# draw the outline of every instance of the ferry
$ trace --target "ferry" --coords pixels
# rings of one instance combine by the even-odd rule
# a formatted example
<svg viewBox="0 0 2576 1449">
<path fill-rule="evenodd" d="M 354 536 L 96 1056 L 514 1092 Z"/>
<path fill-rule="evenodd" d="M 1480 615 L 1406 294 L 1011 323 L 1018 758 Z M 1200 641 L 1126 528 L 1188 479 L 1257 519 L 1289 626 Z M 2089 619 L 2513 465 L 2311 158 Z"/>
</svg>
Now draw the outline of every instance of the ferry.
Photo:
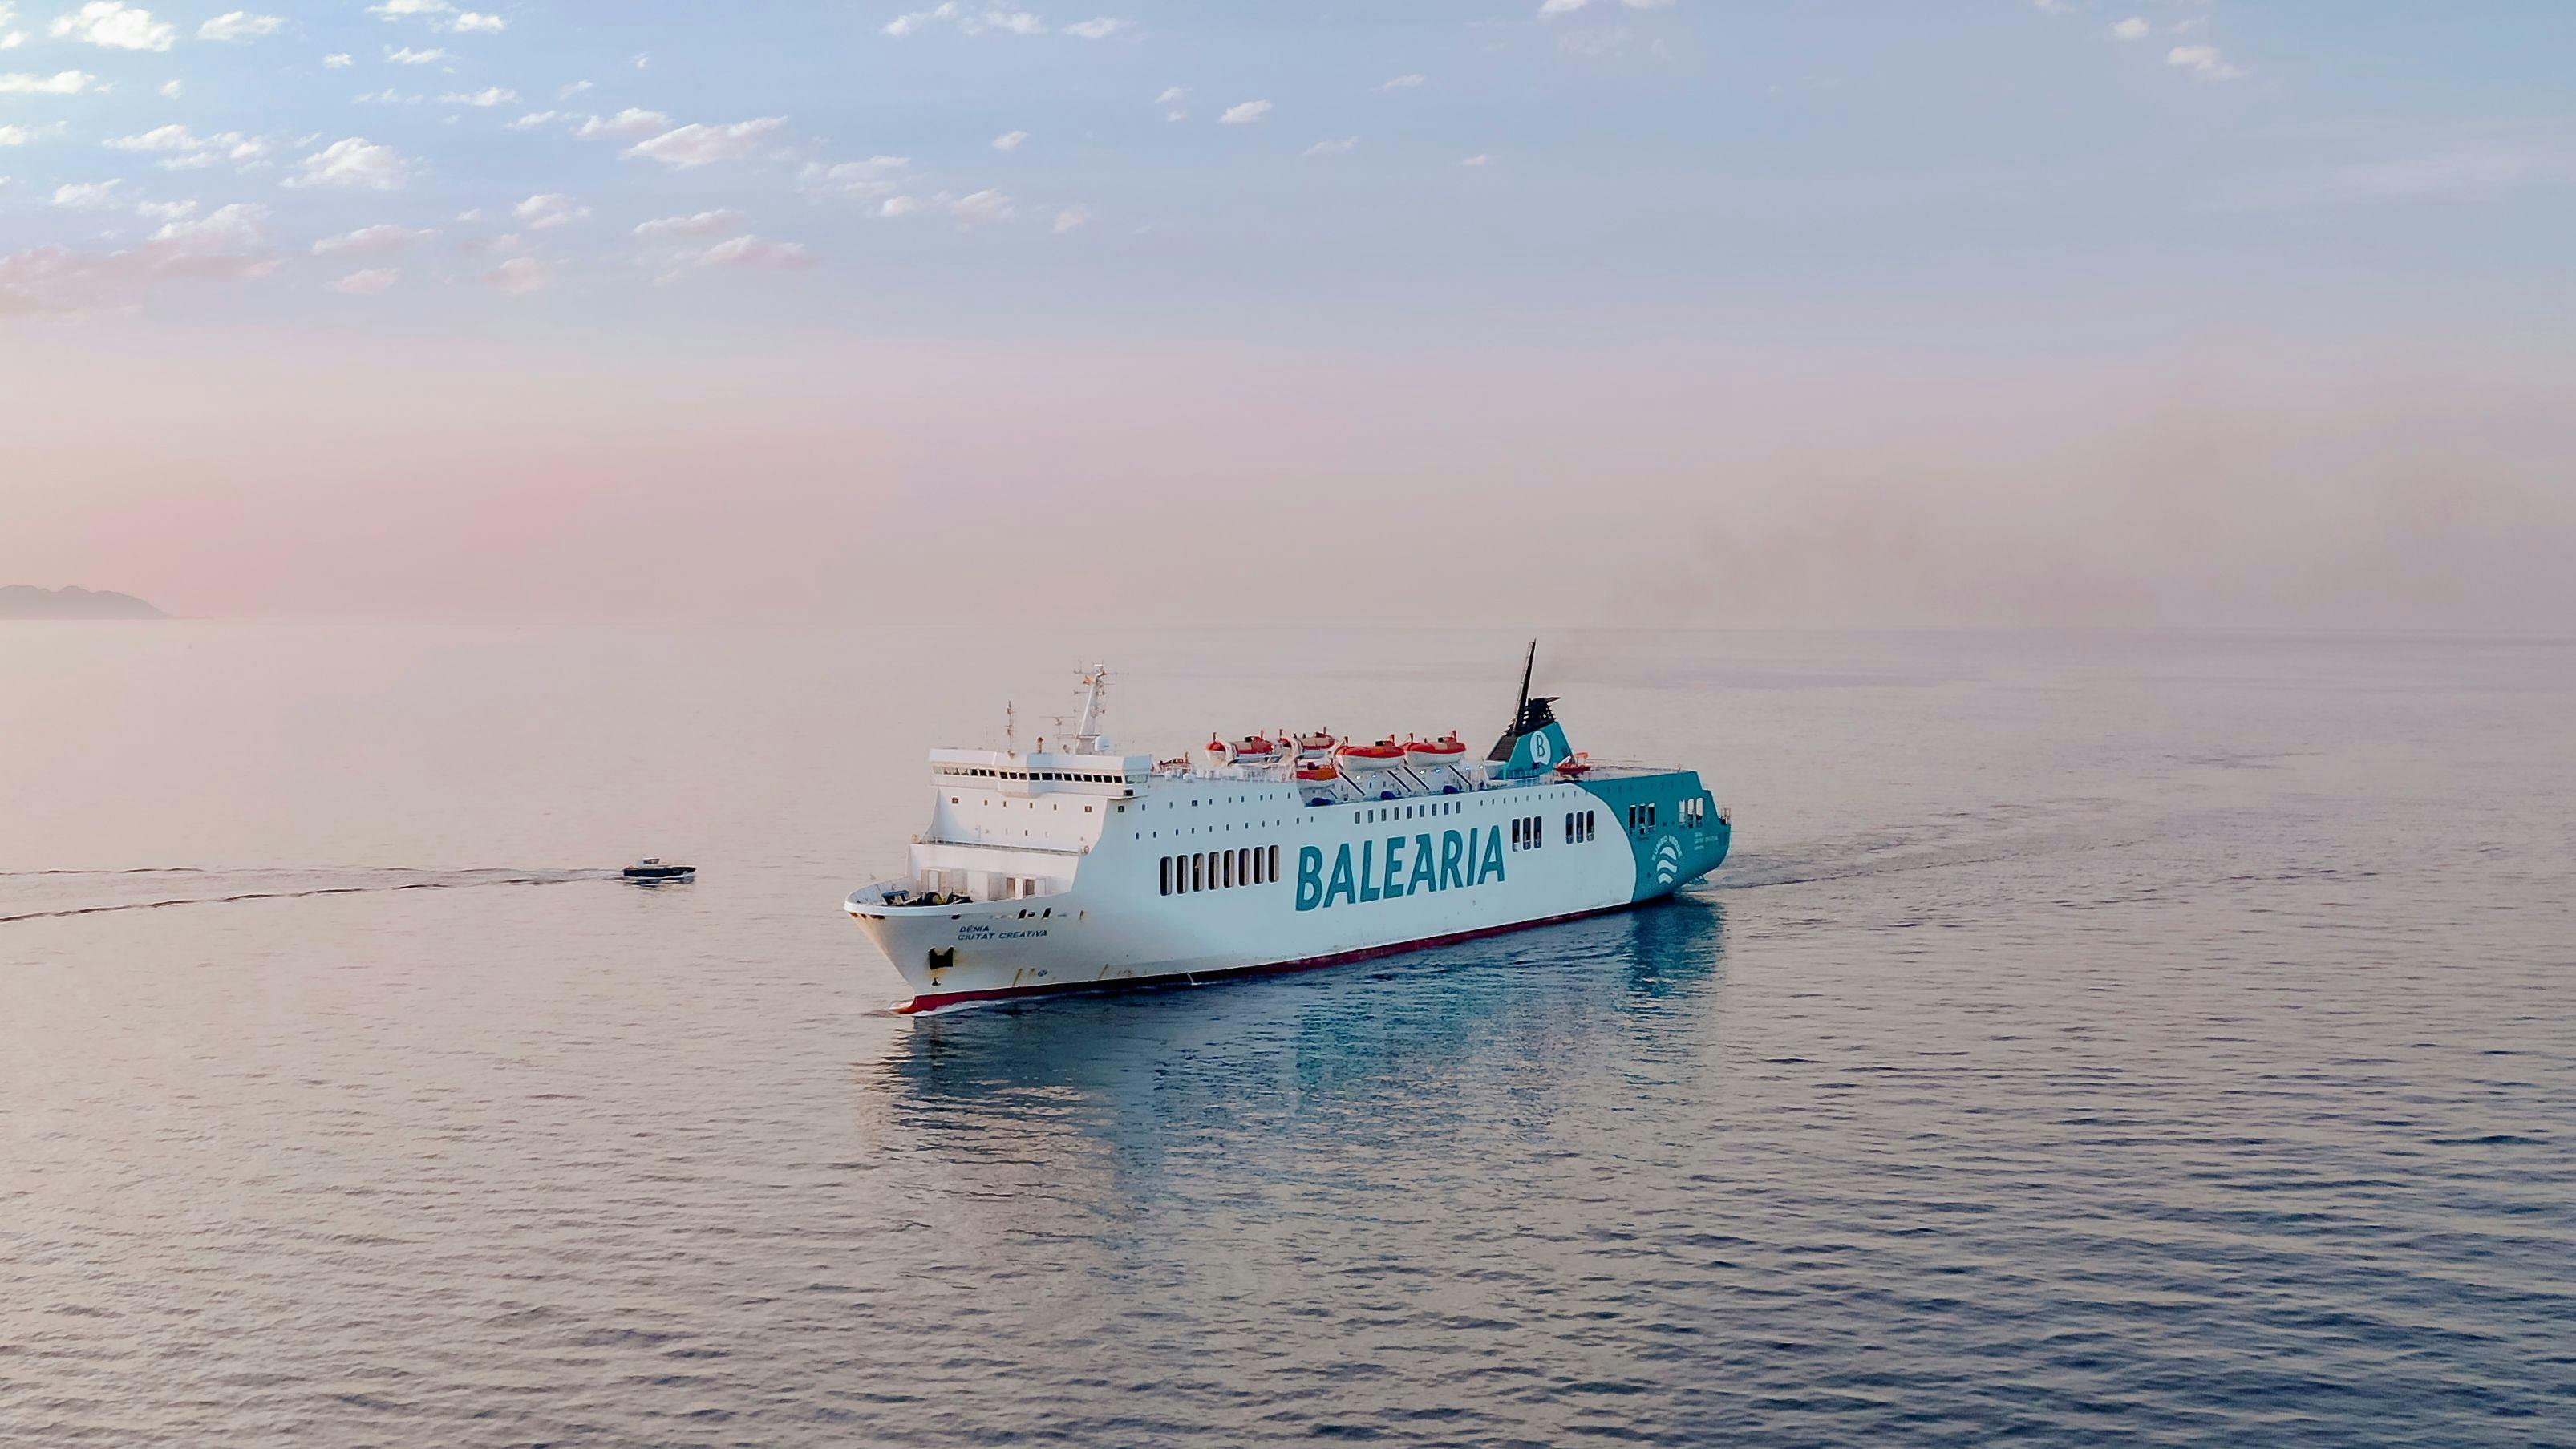
<svg viewBox="0 0 2576 1449">
<path fill-rule="evenodd" d="M 1455 735 L 1362 743 L 1321 730 L 1211 734 L 1198 759 L 1121 753 L 1103 731 L 1109 672 L 1088 670 L 1075 731 L 1056 748 L 931 751 L 931 823 L 910 842 L 908 874 L 854 889 L 844 906 L 911 989 L 895 1010 L 912 1014 L 1004 999 L 1320 967 L 1598 914 L 1660 899 L 1720 867 L 1729 849 L 1732 821 L 1693 771 L 1605 764 L 1573 751 L 1550 697 L 1530 694 L 1536 645 L 1530 646 L 1512 723 L 1480 761 Z"/>
</svg>

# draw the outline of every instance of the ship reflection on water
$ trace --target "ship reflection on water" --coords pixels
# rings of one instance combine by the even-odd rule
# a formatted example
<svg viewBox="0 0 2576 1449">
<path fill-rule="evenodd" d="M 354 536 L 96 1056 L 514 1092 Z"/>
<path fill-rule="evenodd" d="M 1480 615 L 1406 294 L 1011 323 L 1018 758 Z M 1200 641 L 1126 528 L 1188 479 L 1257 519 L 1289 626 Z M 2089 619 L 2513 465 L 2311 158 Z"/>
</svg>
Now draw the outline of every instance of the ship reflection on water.
<svg viewBox="0 0 2576 1449">
<path fill-rule="evenodd" d="M 881 1099 L 894 1132 L 937 1134 L 955 1151 L 954 1134 L 1000 1133 L 1009 1138 L 1066 1124 L 1124 1145 L 1174 1126 L 1262 1128 L 1332 1121 L 1363 1132 L 1450 1109 L 1444 1099 L 1465 1091 L 1503 1089 L 1539 1109 L 1577 1061 L 1655 1062 L 1672 1056 L 1676 1036 L 1697 1040 L 1707 1029 L 1672 1033 L 1671 1018 L 1712 1012 L 1723 977 L 1726 908 L 1707 894 L 1689 893 L 1624 912 L 1351 966 L 1287 975 L 1073 997 L 915 1018 L 880 1059 L 857 1068 L 865 1097 Z"/>
</svg>

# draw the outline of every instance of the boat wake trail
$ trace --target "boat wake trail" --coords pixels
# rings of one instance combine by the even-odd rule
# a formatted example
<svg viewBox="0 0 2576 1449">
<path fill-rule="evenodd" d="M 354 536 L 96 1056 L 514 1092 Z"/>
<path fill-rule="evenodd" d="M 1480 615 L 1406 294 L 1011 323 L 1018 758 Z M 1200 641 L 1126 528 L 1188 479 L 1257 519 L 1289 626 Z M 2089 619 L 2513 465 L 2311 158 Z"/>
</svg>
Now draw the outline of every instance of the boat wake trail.
<svg viewBox="0 0 2576 1449">
<path fill-rule="evenodd" d="M 336 895 L 508 885 L 548 885 L 618 878 L 615 869 L 537 870 L 498 868 L 437 871 L 400 868 L 330 871 L 229 871 L 188 866 L 115 870 L 55 870 L 0 872 L 0 878 L 46 877 L 46 887 L 76 897 L 44 903 L 45 908 L 9 910 L 0 902 L 0 924 L 137 910 Z M 208 888 L 188 895 L 155 895 L 137 899 L 98 899 L 116 887 L 146 884 L 133 877 L 196 877 L 191 882 Z"/>
</svg>

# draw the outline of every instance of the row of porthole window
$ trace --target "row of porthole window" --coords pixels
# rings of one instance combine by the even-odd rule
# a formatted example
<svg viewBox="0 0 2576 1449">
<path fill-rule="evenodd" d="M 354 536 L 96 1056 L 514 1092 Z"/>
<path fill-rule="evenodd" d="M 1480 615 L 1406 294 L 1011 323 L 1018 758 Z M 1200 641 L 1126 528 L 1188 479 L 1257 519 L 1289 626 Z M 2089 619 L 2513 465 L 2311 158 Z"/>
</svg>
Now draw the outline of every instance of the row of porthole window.
<svg viewBox="0 0 2576 1449">
<path fill-rule="evenodd" d="M 1511 849 L 1535 849 L 1543 845 L 1544 835 L 1542 826 L 1543 816 L 1515 817 L 1511 823 Z"/>
<path fill-rule="evenodd" d="M 1127 784 L 1125 776 L 1071 771 L 1018 771 L 979 767 L 936 766 L 937 773 L 974 777 L 1022 781 Z"/>
<path fill-rule="evenodd" d="M 1410 806 L 1392 806 L 1353 811 L 1353 823 L 1372 823 L 1386 821 L 1452 815 L 1462 812 L 1463 801 L 1436 801 Z"/>
<path fill-rule="evenodd" d="M 1159 879 L 1161 894 L 1166 895 L 1271 883 L 1279 877 L 1281 851 L 1278 845 L 1160 857 Z"/>
<path fill-rule="evenodd" d="M 1628 806 L 1628 821 L 1630 830 L 1650 830 L 1655 825 L 1657 808 L 1654 803 L 1641 803 Z"/>
<path fill-rule="evenodd" d="M 1570 812 L 1565 816 L 1564 827 L 1565 838 L 1569 843 L 1592 840 L 1595 834 L 1595 812 L 1587 810 L 1578 812 Z"/>
</svg>

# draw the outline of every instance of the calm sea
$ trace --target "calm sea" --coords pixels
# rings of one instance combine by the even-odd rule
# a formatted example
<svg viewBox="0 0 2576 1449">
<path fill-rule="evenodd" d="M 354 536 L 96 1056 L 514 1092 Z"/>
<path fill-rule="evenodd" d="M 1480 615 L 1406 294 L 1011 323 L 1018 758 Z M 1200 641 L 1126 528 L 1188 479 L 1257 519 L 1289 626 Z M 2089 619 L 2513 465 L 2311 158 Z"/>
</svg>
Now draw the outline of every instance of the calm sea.
<svg viewBox="0 0 2576 1449">
<path fill-rule="evenodd" d="M 848 885 L 893 870 L 924 811 L 923 750 L 997 739 L 1006 697 L 1034 737 L 1089 654 L 1122 670 L 1110 725 L 1138 749 L 1277 725 L 1493 733 L 1508 710 L 1519 641 L 1496 634 L 1041 634 L 852 629 L 0 625 L 0 1445 L 1219 1445 L 1339 1438 L 1410 1444 L 2569 1444 L 2576 1425 L 2576 644 L 2543 640 L 2151 634 L 1563 634 L 1543 642 L 1540 673 L 1581 749 L 1702 767 L 1735 814 L 1739 855 L 1710 883 L 1653 909 L 1304 976 L 906 1020 L 884 1014 L 899 984 L 837 908 Z M 599 875 L 648 852 L 700 863 L 696 886 L 647 892 Z"/>
</svg>

